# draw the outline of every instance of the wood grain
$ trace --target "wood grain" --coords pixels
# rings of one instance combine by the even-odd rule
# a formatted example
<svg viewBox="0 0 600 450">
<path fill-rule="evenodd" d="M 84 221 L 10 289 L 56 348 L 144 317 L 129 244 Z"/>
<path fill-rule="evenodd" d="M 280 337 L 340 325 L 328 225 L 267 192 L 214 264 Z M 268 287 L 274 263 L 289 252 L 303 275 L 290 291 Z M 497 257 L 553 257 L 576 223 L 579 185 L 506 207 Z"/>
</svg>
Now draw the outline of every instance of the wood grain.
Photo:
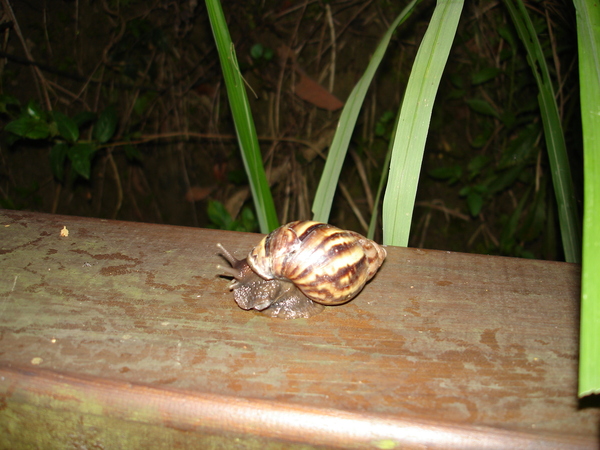
<svg viewBox="0 0 600 450">
<path fill-rule="evenodd" d="M 448 445 L 459 449 L 490 435 L 488 449 L 514 435 L 525 442 L 597 448 L 600 414 L 597 408 L 579 408 L 576 392 L 579 281 L 580 267 L 570 264 L 390 247 L 382 270 L 356 299 L 309 319 L 281 321 L 238 309 L 227 287 L 228 281 L 217 276 L 216 264 L 223 264 L 214 245 L 219 241 L 241 258 L 260 240 L 260 235 L 7 211 L 0 211 L 0 390 L 5 404 L 18 409 L 38 399 L 53 399 L 67 386 L 81 388 L 75 399 L 97 390 L 104 404 L 121 399 L 105 416 L 133 420 L 126 412 L 147 399 L 150 408 L 189 401 L 193 415 L 206 406 L 206 397 L 226 410 L 209 428 L 216 436 L 230 433 L 272 441 L 303 442 L 320 446 L 369 446 L 381 439 L 384 445 Z M 330 429 L 337 422 L 326 422 L 327 417 L 343 418 L 342 431 Z M 192 420 L 184 407 L 177 415 L 179 425 Z M 318 425 L 321 416 L 324 427 L 313 440 L 307 434 Z M 359 429 L 358 422 L 376 434 L 343 433 Z M 38 390 L 30 385 L 32 379 L 46 380 Z M 161 420 L 138 421 L 160 428 Z M 69 237 L 59 237 L 63 225 L 69 229 Z M 239 423 L 251 420 L 254 425 L 241 429 Z M 311 418 L 298 426 L 299 414 Z M 256 417 L 243 412 L 245 407 L 257 412 Z M 267 434 L 260 425 L 261 420 L 270 427 Z M 380 428 L 391 422 L 394 432 Z"/>
</svg>

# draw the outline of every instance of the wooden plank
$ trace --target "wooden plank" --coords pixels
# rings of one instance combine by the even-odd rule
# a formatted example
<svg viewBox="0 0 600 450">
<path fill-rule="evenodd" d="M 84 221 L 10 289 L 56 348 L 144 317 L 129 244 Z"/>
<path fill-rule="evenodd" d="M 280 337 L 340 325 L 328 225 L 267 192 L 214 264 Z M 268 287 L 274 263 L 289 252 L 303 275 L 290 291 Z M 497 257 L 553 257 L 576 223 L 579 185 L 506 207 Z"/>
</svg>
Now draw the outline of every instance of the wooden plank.
<svg viewBox="0 0 600 450">
<path fill-rule="evenodd" d="M 11 426 L 26 436 L 13 432 L 13 443 L 28 443 L 27 430 L 33 426 L 37 429 L 52 430 L 52 442 L 65 442 L 86 433 L 86 428 L 94 428 L 94 441 L 98 442 L 98 429 L 104 430 L 102 441 L 108 440 L 112 447 L 123 447 L 114 438 L 115 430 L 135 434 L 136 448 L 156 448 L 156 443 L 163 441 L 164 448 L 174 448 L 173 442 L 183 441 L 182 449 L 194 444 L 205 448 L 210 444 L 242 444 L 264 449 L 267 444 L 276 447 L 302 446 L 302 442 L 310 442 L 311 446 L 347 448 L 429 448 L 436 447 L 468 449 L 529 448 L 544 449 L 587 448 L 591 442 L 577 437 L 559 436 L 534 436 L 530 434 L 487 427 L 344 411 L 328 408 L 318 408 L 288 403 L 178 391 L 167 388 L 111 381 L 99 378 L 65 376 L 38 369 L 19 370 L 4 368 L 0 373 L 13 398 L 12 419 L 17 416 L 21 426 Z M 181 435 L 165 437 L 165 430 L 172 433 L 179 431 Z M 72 422 L 76 427 L 65 427 L 64 422 Z"/>
<path fill-rule="evenodd" d="M 175 407 L 188 399 L 191 408 L 178 410 L 176 425 L 215 437 L 250 436 L 263 446 L 265 442 L 299 442 L 327 446 L 412 445 L 448 445 L 463 449 L 468 441 L 492 447 L 512 436 L 534 445 L 597 447 L 600 412 L 593 408 L 578 408 L 576 390 L 579 265 L 388 247 L 389 257 L 377 276 L 355 300 L 309 319 L 282 321 L 239 309 L 215 267 L 223 261 L 215 254 L 217 241 L 241 257 L 259 240 L 259 235 L 8 211 L 0 211 L 0 376 L 0 392 L 13 415 L 36 400 L 47 403 L 40 412 L 61 403 L 61 411 L 74 409 L 59 394 L 66 386 L 82 388 L 72 398 L 86 399 L 90 391 L 107 392 L 95 414 L 153 426 L 168 425 L 168 415 L 135 421 L 135 407 L 152 392 L 155 407 Z M 196 423 L 193 415 L 206 410 L 207 398 L 228 412 Z M 344 418 L 342 431 L 330 430 L 326 417 Z M 313 417 L 321 417 L 325 428 L 312 439 L 309 431 L 320 422 Z M 258 412 L 246 429 L 238 423 L 249 420 L 246 407 Z M 311 418 L 305 425 L 296 423 L 304 413 Z M 58 235 L 65 225 L 69 230 L 68 238 Z M 43 389 L 30 384 L 42 378 Z M 380 428 L 389 423 L 395 431 Z M 259 424 L 269 424 L 267 433 Z"/>
</svg>

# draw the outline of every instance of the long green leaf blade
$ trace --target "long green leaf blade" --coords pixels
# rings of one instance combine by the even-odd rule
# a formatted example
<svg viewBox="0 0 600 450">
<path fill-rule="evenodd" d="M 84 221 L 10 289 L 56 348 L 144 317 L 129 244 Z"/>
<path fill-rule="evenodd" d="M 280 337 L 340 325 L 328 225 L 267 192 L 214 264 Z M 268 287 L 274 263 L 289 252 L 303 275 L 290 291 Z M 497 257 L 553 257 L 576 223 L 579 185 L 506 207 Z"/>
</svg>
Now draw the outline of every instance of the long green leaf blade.
<svg viewBox="0 0 600 450">
<path fill-rule="evenodd" d="M 600 271 L 600 12 L 596 0 L 575 0 L 579 55 L 580 89 L 584 153 L 584 203 L 582 289 L 580 329 L 579 397 L 595 393 L 600 395 L 600 279 L 598 275 Z"/>
<path fill-rule="evenodd" d="M 447 1 L 439 0 L 426 33 L 419 48 L 408 83 L 399 119 L 390 166 L 390 174 L 383 205 L 383 222 L 384 244 L 404 246 L 408 245 L 408 240 L 421 164 L 434 101 L 439 84 L 456 31 L 464 2 L 453 0 Z"/>
<path fill-rule="evenodd" d="M 369 63 L 365 72 L 353 89 L 343 109 L 335 135 L 330 148 L 324 169 L 318 186 L 312 208 L 314 221 L 328 222 L 332 204 L 342 167 L 357 119 L 369 86 L 378 67 L 384 55 L 393 34 L 398 25 L 408 18 L 416 5 L 421 0 L 412 0 L 398 16 L 386 32 L 376 49 Z"/>
<path fill-rule="evenodd" d="M 385 191 L 385 188 L 388 177 L 393 145 L 397 129 L 398 121 L 396 121 L 395 125 L 388 148 L 382 169 L 382 175 L 380 179 L 376 195 L 374 202 L 374 206 L 367 234 L 367 237 L 372 240 L 374 239 L 376 227 L 377 227 L 378 219 L 379 204 L 382 196 Z"/>
<path fill-rule="evenodd" d="M 545 57 L 532 22 L 522 0 L 504 0 L 521 40 L 525 46 L 528 54 L 528 59 L 537 83 L 539 91 L 538 98 L 552 175 L 552 179 L 557 202 L 562 241 L 566 260 L 570 262 L 581 263 L 581 224 L 578 212 L 565 141 L 553 87 Z"/>
<path fill-rule="evenodd" d="M 274 204 L 264 169 L 256 132 L 246 92 L 225 18 L 219 0 L 206 0 L 207 9 L 220 60 L 239 143 L 246 172 L 247 173 L 261 231 L 266 234 L 279 226 Z"/>
</svg>

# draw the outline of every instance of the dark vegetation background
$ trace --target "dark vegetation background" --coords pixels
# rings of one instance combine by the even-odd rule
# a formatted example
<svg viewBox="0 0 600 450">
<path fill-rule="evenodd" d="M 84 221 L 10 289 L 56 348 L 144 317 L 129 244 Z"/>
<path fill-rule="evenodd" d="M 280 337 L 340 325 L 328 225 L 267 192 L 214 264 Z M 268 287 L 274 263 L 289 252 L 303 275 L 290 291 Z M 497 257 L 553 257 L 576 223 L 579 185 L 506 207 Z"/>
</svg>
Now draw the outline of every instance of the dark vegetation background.
<svg viewBox="0 0 600 450">
<path fill-rule="evenodd" d="M 2 126 L 25 115 L 37 114 L 52 125 L 51 109 L 77 120 L 80 133 L 75 144 L 91 142 L 98 119 L 109 107 L 117 123 L 113 135 L 89 156 L 89 180 L 80 175 L 75 158 L 51 159 L 51 150 L 61 135 L 16 140 L 14 134 L 3 132 L 0 144 L 0 207 L 134 221 L 257 231 L 216 53 L 204 3 L 199 1 L 77 0 L 2 0 L 0 79 Z M 502 1 L 467 1 L 436 103 L 423 165 L 411 234 L 410 246 L 547 259 L 563 259 L 554 197 L 537 103 L 537 86 Z M 317 107 L 307 96 L 331 102 L 318 88 L 317 83 L 344 102 L 363 72 L 377 43 L 406 2 L 376 0 L 222 1 L 241 69 L 246 83 L 280 222 L 310 218 L 312 201 L 340 112 Z M 330 222 L 365 234 L 392 129 L 414 57 L 435 4 L 426 0 L 396 33 L 364 105 L 343 170 Z M 581 191 L 581 152 L 574 10 L 570 2 L 530 1 L 526 3 L 551 66 L 579 196 Z M 82 112 L 95 113 L 80 122 Z"/>
</svg>

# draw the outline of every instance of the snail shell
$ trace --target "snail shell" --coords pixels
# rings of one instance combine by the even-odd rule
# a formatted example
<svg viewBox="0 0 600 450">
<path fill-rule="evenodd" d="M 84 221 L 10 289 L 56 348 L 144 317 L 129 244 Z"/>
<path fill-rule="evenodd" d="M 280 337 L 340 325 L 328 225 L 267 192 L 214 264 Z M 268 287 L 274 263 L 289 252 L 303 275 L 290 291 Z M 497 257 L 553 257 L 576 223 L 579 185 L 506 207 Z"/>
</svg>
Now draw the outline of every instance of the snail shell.
<svg viewBox="0 0 600 450">
<path fill-rule="evenodd" d="M 375 274 L 386 257 L 386 250 L 374 242 L 355 232 L 343 230 L 328 224 L 311 221 L 296 221 L 282 226 L 268 235 L 250 252 L 245 260 L 238 260 L 220 245 L 221 253 L 230 264 L 229 268 L 220 267 L 226 274 L 235 278 L 230 287 L 233 291 L 236 302 L 242 309 L 255 309 L 273 317 L 291 318 L 308 317 L 322 311 L 324 305 L 338 305 L 348 302 L 357 295 Z"/>
</svg>

